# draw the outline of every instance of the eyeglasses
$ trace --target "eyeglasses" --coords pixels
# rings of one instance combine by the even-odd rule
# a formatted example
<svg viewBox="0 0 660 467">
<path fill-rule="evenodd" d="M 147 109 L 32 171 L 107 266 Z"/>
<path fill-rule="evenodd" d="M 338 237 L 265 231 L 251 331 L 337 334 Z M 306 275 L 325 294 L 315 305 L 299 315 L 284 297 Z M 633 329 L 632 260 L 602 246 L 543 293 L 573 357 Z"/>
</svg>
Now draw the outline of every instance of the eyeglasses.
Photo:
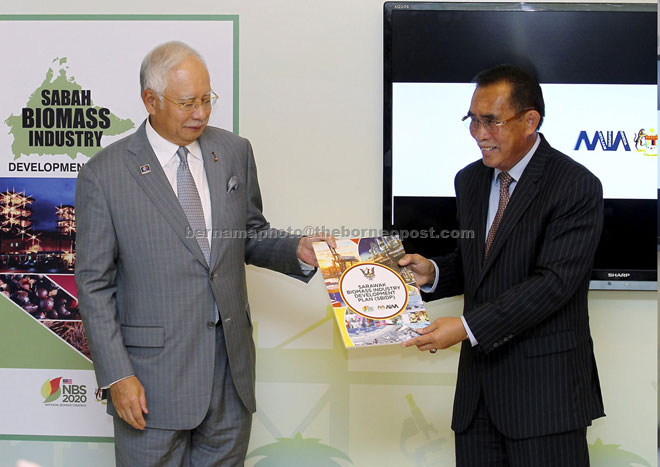
<svg viewBox="0 0 660 467">
<path fill-rule="evenodd" d="M 182 112 L 188 113 L 201 107 L 205 110 L 209 110 L 217 102 L 218 96 L 215 92 L 211 91 L 211 95 L 202 97 L 202 99 L 198 101 L 193 99 L 187 100 L 183 102 L 178 102 L 168 97 L 163 94 L 161 96 L 178 107 Z"/>
<path fill-rule="evenodd" d="M 508 123 L 523 115 L 527 112 L 536 109 L 532 108 L 528 108 L 509 118 L 504 120 L 499 120 L 487 119 L 481 120 L 473 116 L 469 115 L 464 116 L 461 120 L 464 124 L 472 133 L 477 133 L 480 124 L 487 130 L 492 133 L 499 131 L 504 126 Z"/>
</svg>

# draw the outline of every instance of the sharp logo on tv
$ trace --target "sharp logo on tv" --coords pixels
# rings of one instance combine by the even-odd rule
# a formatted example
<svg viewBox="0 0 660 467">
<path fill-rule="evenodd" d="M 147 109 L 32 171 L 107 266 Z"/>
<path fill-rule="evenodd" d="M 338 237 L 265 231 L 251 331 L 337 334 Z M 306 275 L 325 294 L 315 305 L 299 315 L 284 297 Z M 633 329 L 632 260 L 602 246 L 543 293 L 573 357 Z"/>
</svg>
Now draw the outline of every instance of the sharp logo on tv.
<svg viewBox="0 0 660 467">
<path fill-rule="evenodd" d="M 624 131 L 595 131 L 591 136 L 589 132 L 584 130 L 579 133 L 574 150 L 586 149 L 588 151 L 595 151 L 599 146 L 602 151 L 617 151 L 621 149 L 630 153 L 631 149 L 630 140 Z M 653 128 L 647 130 L 642 128 L 633 134 L 634 150 L 648 156 L 657 156 L 657 134 Z"/>
<path fill-rule="evenodd" d="M 629 273 L 609 273 L 607 274 L 608 278 L 627 278 L 631 276 L 631 274 Z"/>
</svg>

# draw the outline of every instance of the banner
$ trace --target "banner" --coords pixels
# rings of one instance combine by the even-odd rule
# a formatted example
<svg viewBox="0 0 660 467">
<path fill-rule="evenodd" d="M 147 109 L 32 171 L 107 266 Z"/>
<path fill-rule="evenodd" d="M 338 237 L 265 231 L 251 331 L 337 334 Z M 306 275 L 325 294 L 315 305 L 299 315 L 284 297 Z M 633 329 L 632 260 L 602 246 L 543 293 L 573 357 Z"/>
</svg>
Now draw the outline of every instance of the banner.
<svg viewBox="0 0 660 467">
<path fill-rule="evenodd" d="M 142 103 L 138 76 L 142 58 L 157 45 L 174 39 L 187 43 L 206 59 L 213 90 L 220 96 L 208 124 L 238 132 L 238 16 L 93 15 L 77 16 L 54 15 L 50 16 L 0 16 L 0 39 L 11 67 L 0 78 L 4 91 L 0 138 L 0 314 L 0 377 L 5 383 L 0 390 L 0 440 L 35 436 L 66 440 L 112 439 L 112 420 L 105 413 L 105 404 L 97 399 L 93 367 L 80 316 L 74 279 L 76 231 L 74 201 L 76 176 L 85 163 L 101 149 L 135 131 L 148 115 Z"/>
</svg>

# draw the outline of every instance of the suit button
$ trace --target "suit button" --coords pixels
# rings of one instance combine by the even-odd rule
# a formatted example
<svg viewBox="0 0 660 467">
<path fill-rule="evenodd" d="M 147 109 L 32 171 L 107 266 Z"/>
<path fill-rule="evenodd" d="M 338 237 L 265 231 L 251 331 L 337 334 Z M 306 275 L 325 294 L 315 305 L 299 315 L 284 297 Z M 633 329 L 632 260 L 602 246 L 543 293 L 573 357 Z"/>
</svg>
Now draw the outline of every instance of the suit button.
<svg viewBox="0 0 660 467">
<path fill-rule="evenodd" d="M 507 337 L 506 335 L 503 339 L 504 342 L 507 342 L 509 339 L 508 335 Z"/>
<path fill-rule="evenodd" d="M 207 324 L 208 329 L 214 329 L 215 327 L 215 323 L 212 321 L 208 321 Z"/>
<path fill-rule="evenodd" d="M 499 342 L 498 344 L 497 342 L 493 344 L 493 348 L 497 348 L 499 346 Z"/>
<path fill-rule="evenodd" d="M 215 280 L 217 278 L 217 274 L 216 273 L 212 273 L 210 277 L 212 279 L 210 280 Z"/>
</svg>

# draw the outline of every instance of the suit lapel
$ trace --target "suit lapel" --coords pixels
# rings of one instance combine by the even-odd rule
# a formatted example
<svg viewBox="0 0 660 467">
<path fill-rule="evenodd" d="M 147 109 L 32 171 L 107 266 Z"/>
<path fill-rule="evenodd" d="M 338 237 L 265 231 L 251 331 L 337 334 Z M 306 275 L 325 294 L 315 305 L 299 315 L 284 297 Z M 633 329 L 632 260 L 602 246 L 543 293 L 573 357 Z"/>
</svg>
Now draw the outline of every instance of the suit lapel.
<svg viewBox="0 0 660 467">
<path fill-rule="evenodd" d="M 219 232 L 222 228 L 223 222 L 222 215 L 224 211 L 223 207 L 226 201 L 227 191 L 226 183 L 229 177 L 228 170 L 228 162 L 227 158 L 228 152 L 222 143 L 215 138 L 209 137 L 206 131 L 198 140 L 202 153 L 203 161 L 208 183 L 211 201 L 212 223 L 212 232 Z M 222 243 L 222 239 L 219 237 L 211 239 L 211 271 L 219 260 Z"/>
<path fill-rule="evenodd" d="M 479 178 L 478 197 L 475 205 L 478 206 L 477 211 L 477 223 L 476 230 L 478 242 L 474 242 L 477 250 L 477 266 L 475 270 L 480 270 L 483 263 L 482 259 L 483 259 L 485 248 L 485 244 L 484 240 L 486 235 L 486 227 L 488 212 L 490 193 L 490 188 L 492 181 L 493 170 L 484 166 L 485 169 Z"/>
<path fill-rule="evenodd" d="M 470 215 L 467 228 L 473 230 L 476 236 L 476 241 L 468 242 L 471 246 L 472 250 L 470 257 L 473 258 L 472 270 L 476 273 L 480 272 L 483 265 L 483 258 L 485 246 L 484 242 L 489 200 L 492 177 L 493 170 L 480 163 L 478 167 L 478 175 L 471 181 L 475 184 L 472 189 L 468 189 L 467 192 L 472 194 L 472 199 L 467 199 L 466 206 L 474 206 L 475 210 Z"/>
<path fill-rule="evenodd" d="M 130 173 L 161 214 L 191 252 L 202 264 L 207 265 L 204 256 L 195 238 L 186 236 L 186 232 L 189 225 L 187 218 L 163 170 L 146 137 L 144 122 L 137 131 L 128 146 L 125 154 L 124 161 Z M 142 174 L 141 167 L 148 166 L 150 173 Z"/>
<path fill-rule="evenodd" d="M 530 204 L 539 193 L 539 189 L 538 182 L 542 175 L 543 171 L 548 155 L 548 145 L 541 135 L 542 140 L 539 146 L 529 162 L 516 186 L 505 211 L 487 258 L 483 265 L 478 283 L 480 283 L 484 276 L 495 260 L 513 230 L 527 210 Z M 484 244 L 482 236 L 482 245 Z"/>
</svg>

